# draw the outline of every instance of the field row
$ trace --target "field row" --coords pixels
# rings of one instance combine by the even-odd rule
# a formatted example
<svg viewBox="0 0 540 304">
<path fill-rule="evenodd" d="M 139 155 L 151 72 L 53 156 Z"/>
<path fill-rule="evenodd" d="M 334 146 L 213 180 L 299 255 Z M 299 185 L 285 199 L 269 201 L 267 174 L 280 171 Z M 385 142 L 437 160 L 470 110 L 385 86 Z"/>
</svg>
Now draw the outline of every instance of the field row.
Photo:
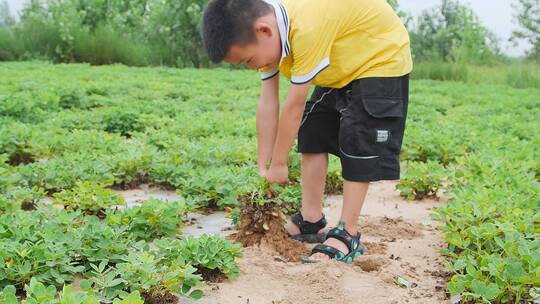
<svg viewBox="0 0 540 304">
<path fill-rule="evenodd" d="M 62 286 L 81 276 L 89 296 L 109 301 L 137 290 L 156 296 L 169 292 L 200 296 L 197 286 L 209 268 L 231 278 L 237 274 L 234 261 L 240 249 L 222 238 L 183 239 L 179 234 L 186 213 L 195 209 L 214 208 L 230 210 L 237 221 L 240 197 L 250 196 L 264 204 L 266 187 L 256 172 L 255 117 L 259 80 L 249 71 L 171 69 L 163 68 L 91 67 L 84 65 L 53 65 L 42 63 L 7 63 L 0 66 L 1 75 L 10 75 L 0 85 L 0 210 L 4 213 L 0 233 L 0 289 L 10 285 L 19 293 L 42 284 L 61 290 Z M 531 288 L 540 283 L 540 216 L 540 122 L 540 91 L 536 89 L 516 89 L 505 86 L 468 86 L 461 83 L 413 80 L 409 113 L 403 151 L 403 178 L 397 187 L 403 196 L 412 199 L 435 195 L 441 189 L 446 189 L 451 197 L 448 205 L 436 211 L 434 217 L 441 222 L 448 244 L 449 268 L 454 274 L 448 286 L 450 294 L 460 297 L 462 301 L 518 302 L 532 297 Z M 142 183 L 148 183 L 175 190 L 180 198 L 179 202 L 150 201 L 147 205 L 125 210 L 110 209 L 123 203 L 109 188 L 132 188 Z M 291 153 L 290 160 L 292 184 L 284 188 L 276 187 L 278 203 L 286 213 L 297 210 L 300 202 L 299 155 Z M 327 183 L 327 192 L 339 192 L 341 181 L 339 163 L 332 157 Z M 175 251 L 194 251 L 181 264 Z M 123 243 L 115 252 L 99 251 L 113 243 Z M 39 203 L 48 196 L 61 210 Z M 48 228 L 34 236 L 31 232 L 45 222 Z M 11 297 L 13 289 L 7 288 L 3 297 Z M 217 247 L 226 249 L 217 255 L 211 255 Z M 79 242 L 90 237 L 95 240 L 91 243 Z M 137 281 L 146 275 L 149 282 Z M 38 244 L 48 244 L 45 250 Z M 174 277 L 182 281 L 167 281 Z"/>
</svg>

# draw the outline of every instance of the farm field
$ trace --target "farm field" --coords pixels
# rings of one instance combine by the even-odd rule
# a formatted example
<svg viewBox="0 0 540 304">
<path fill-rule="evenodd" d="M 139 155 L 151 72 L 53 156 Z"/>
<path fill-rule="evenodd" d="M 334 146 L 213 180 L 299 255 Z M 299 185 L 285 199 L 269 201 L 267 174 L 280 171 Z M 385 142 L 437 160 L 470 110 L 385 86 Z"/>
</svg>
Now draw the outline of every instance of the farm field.
<svg viewBox="0 0 540 304">
<path fill-rule="evenodd" d="M 376 183 L 371 187 L 359 225 L 370 252 L 350 266 L 333 262 L 306 266 L 296 261 L 305 248 L 292 252 L 264 246 L 245 246 L 221 235 L 188 236 L 194 213 L 209 215 L 225 211 L 233 226 L 227 228 L 236 233 L 245 203 L 261 210 L 270 205 L 287 215 L 297 210 L 300 204 L 299 155 L 290 153 L 290 186 L 267 189 L 258 176 L 256 166 L 255 110 L 259 92 L 259 79 L 253 72 L 221 69 L 209 70 L 157 68 L 129 68 L 124 66 L 54 65 L 40 62 L 0 63 L 0 272 L 0 303 L 144 303 L 190 303 L 192 298 L 200 303 L 352 303 L 371 292 L 375 303 L 532 303 L 540 291 L 540 89 L 424 80 L 412 80 L 409 113 L 402 155 L 403 171 L 401 182 Z M 340 167 L 333 158 L 328 173 L 326 211 L 335 221 L 340 203 Z M 174 200 L 155 197 L 133 205 L 126 193 L 150 188 L 167 191 Z M 258 292 L 257 287 L 269 290 Z"/>
</svg>

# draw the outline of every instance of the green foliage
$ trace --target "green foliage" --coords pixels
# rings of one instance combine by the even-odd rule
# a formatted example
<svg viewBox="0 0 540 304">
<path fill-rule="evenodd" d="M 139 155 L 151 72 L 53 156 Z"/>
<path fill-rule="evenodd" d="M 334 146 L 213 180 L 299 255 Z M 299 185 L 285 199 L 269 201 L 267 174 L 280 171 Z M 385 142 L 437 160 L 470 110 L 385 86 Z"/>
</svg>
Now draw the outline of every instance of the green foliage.
<svg viewBox="0 0 540 304">
<path fill-rule="evenodd" d="M 408 195 L 414 194 L 413 187 L 405 184 L 416 180 L 423 184 L 435 174 L 447 184 L 450 201 L 435 212 L 434 218 L 444 224 L 441 228 L 449 245 L 444 252 L 450 259 L 448 267 L 454 274 L 447 288 L 451 295 L 459 297 L 463 303 L 472 302 L 511 303 L 531 301 L 531 287 L 538 283 L 538 269 L 540 261 L 537 223 L 540 203 L 538 199 L 540 188 L 536 174 L 537 160 L 540 156 L 539 143 L 533 134 L 537 132 L 538 126 L 533 117 L 540 114 L 540 109 L 534 97 L 537 93 L 536 89 L 519 90 L 508 87 L 478 86 L 474 88 L 454 83 L 429 82 L 416 82 L 409 110 L 409 117 L 402 157 L 407 160 L 422 161 L 404 169 L 403 179 L 398 187 Z"/>
<path fill-rule="evenodd" d="M 427 197 L 437 197 L 437 193 L 443 186 L 444 179 L 447 174 L 443 167 L 438 163 L 433 161 L 429 161 L 424 163 L 420 162 L 414 162 L 405 164 L 406 169 L 399 182 L 395 187 L 400 191 L 400 195 L 410 200 L 418 200 Z"/>
<path fill-rule="evenodd" d="M 0 0 L 0 27 L 1 27 L 15 23 L 14 22 L 14 21 L 10 14 L 10 11 L 8 2 L 6 0 L 2 0 L 1 2 Z"/>
<path fill-rule="evenodd" d="M 162 237 L 174 237 L 179 231 L 179 226 L 181 226 L 183 218 L 192 210 L 193 206 L 188 205 L 183 201 L 168 202 L 156 199 L 150 199 L 145 201 L 142 205 L 126 209 L 122 211 L 111 211 L 107 213 L 106 221 L 111 225 L 126 226 L 129 233 L 135 240 L 150 240 Z"/>
<path fill-rule="evenodd" d="M 12 61 L 16 59 L 17 54 L 20 54 L 22 49 L 22 44 L 15 35 L 14 30 L 10 27 L 0 25 L 0 62 L 5 61 Z"/>
<path fill-rule="evenodd" d="M 235 257 L 241 257 L 241 244 L 233 244 L 216 235 L 205 235 L 198 238 L 190 237 L 180 240 L 161 239 L 155 241 L 155 245 L 159 248 L 159 256 L 166 257 L 165 263 L 173 265 L 185 265 L 189 264 L 198 269 L 198 274 L 207 270 L 217 270 L 231 280 L 239 276 L 239 271 L 238 266 L 234 263 Z"/>
<path fill-rule="evenodd" d="M 470 65 L 454 63 L 419 62 L 415 64 L 411 77 L 413 79 L 428 79 L 444 81 L 458 81 L 470 84 L 482 84 L 507 85 L 516 88 L 540 88 L 540 77 L 538 71 L 540 68 L 537 64 L 525 62 L 491 66 Z"/>
<path fill-rule="evenodd" d="M 181 293 L 197 298 L 203 295 L 199 289 L 201 278 L 197 273 L 197 266 L 218 269 L 228 276 L 233 277 L 237 275 L 238 269 L 234 261 L 240 252 L 240 247 L 216 236 L 190 240 L 190 242 L 164 238 L 155 242 L 162 244 L 177 244 L 172 250 L 161 249 L 156 253 L 151 252 L 147 243 L 138 241 L 131 233 L 130 226 L 112 225 L 93 216 L 85 216 L 78 212 L 55 209 L 49 206 L 42 206 L 33 212 L 17 212 L 7 215 L 0 215 L 0 288 L 5 290 L 0 294 L 0 298 L 12 298 L 11 285 L 21 288 L 26 285 L 25 289 L 29 298 L 35 298 L 37 302 L 46 297 L 55 304 L 56 290 L 74 280 L 76 274 L 85 278 L 80 281 L 81 293 L 75 293 L 67 286 L 59 296 L 59 303 L 70 303 L 75 298 L 87 301 L 82 303 L 96 303 L 96 297 L 101 302 L 111 303 L 114 299 L 128 297 L 130 292 L 139 291 L 151 296 L 168 292 Z M 188 258 L 184 253 L 193 249 L 194 253 Z"/>
<path fill-rule="evenodd" d="M 197 67 L 208 66 L 209 62 L 204 51 L 201 37 L 199 31 L 199 26 L 202 16 L 202 12 L 207 0 L 187 0 L 183 1 L 164 0 L 156 2 L 148 19 L 149 30 L 145 31 L 145 41 L 150 45 L 155 46 L 152 54 L 154 57 L 154 62 L 165 63 L 180 67 Z"/>
<path fill-rule="evenodd" d="M 7 285 L 1 292 L 0 290 L 0 300 L 2 300 L 2 303 L 9 304 L 19 304 L 19 301 L 17 300 L 15 287 L 11 285 Z"/>
<path fill-rule="evenodd" d="M 132 66 L 144 66 L 150 63 L 147 57 L 148 49 L 142 42 L 134 41 L 123 35 L 120 31 L 109 24 L 99 25 L 94 31 L 90 32 L 84 31 L 77 34 L 74 43 L 74 61 L 79 62 L 87 62 L 96 65 L 100 65 L 116 63 L 121 63 Z"/>
<path fill-rule="evenodd" d="M 144 130 L 144 125 L 140 121 L 138 113 L 134 111 L 127 109 L 118 108 L 114 109 L 109 109 L 103 119 L 104 129 L 107 132 L 114 133 L 118 133 L 123 136 L 130 137 L 133 132 L 139 132 Z"/>
<path fill-rule="evenodd" d="M 74 188 L 69 190 L 64 190 L 60 193 L 56 193 L 52 196 L 54 197 L 53 204 L 62 206 L 68 210 L 80 210 L 85 214 L 103 216 L 108 208 L 120 206 L 124 206 L 125 202 L 122 197 L 111 190 L 107 189 L 100 185 L 85 181 L 83 182 L 78 182 Z"/>
<path fill-rule="evenodd" d="M 519 40 L 526 40 L 532 47 L 528 53 L 528 57 L 536 62 L 540 62 L 540 18 L 537 17 L 540 15 L 540 2 L 537 0 L 517 0 L 513 6 L 516 13 L 515 18 L 520 27 L 520 29 L 513 32 L 512 40 L 516 42 Z"/>
<path fill-rule="evenodd" d="M 513 87 L 518 88 L 540 88 L 540 74 L 533 70 L 524 68 L 515 68 L 510 70 L 506 76 L 506 80 L 507 84 Z"/>
<path fill-rule="evenodd" d="M 286 212 L 296 211 L 300 203 L 299 156 L 291 156 L 291 184 L 286 187 L 270 187 L 258 176 L 255 166 L 255 125 L 253 100 L 258 97 L 257 78 L 249 71 L 128 68 L 124 66 L 96 67 L 23 62 L 1 64 L 0 74 L 10 76 L 0 83 L 0 99 L 10 104 L 0 103 L 0 250 L 0 290 L 11 284 L 20 293 L 33 277 L 46 288 L 53 286 L 59 291 L 78 276 L 85 278 L 83 292 L 90 294 L 93 288 L 100 300 L 114 301 L 143 286 L 150 289 L 139 291 L 144 295 L 176 291 L 196 298 L 202 295 L 198 285 L 203 275 L 217 273 L 234 276 L 235 247 L 220 238 L 173 240 L 185 212 L 197 207 L 237 208 L 244 200 L 259 204 L 276 203 Z M 412 192 L 439 184 L 432 176 L 441 177 L 451 201 L 435 215 L 449 245 L 445 251 L 453 276 L 448 291 L 468 302 L 513 303 L 530 300 L 531 287 L 538 283 L 538 189 L 540 149 L 537 118 L 540 114 L 537 97 L 540 93 L 533 86 L 517 89 L 505 84 L 511 67 L 468 67 L 467 83 L 413 80 L 402 159 L 412 165 L 403 169 L 404 181 Z M 147 206 L 118 210 L 107 208 L 111 200 L 103 187 L 116 186 L 129 187 L 142 182 L 171 187 L 185 200 L 178 204 L 150 201 Z M 106 119 L 112 113 L 130 113 L 141 128 L 132 128 L 132 122 L 112 133 L 104 132 Z M 74 211 L 58 210 L 39 202 L 45 195 L 61 191 L 74 205 Z M 32 155 L 34 162 L 15 166 L 9 160 L 17 151 L 24 151 Z M 103 207 L 97 213 L 103 220 L 77 209 L 83 200 Z M 331 158 L 328 184 L 339 185 L 339 162 Z M 37 203 L 35 211 L 19 211 L 20 205 L 26 201 Z M 534 75 L 535 66 L 518 66 Z M 82 184 L 84 191 L 72 190 Z"/>
<path fill-rule="evenodd" d="M 32 279 L 29 285 L 25 285 L 26 297 L 22 302 L 24 304 L 78 304 L 96 304 L 100 303 L 99 299 L 93 291 L 76 291 L 73 285 L 65 285 L 60 293 L 56 297 L 56 288 L 53 286 L 46 286 L 34 279 Z M 19 302 L 16 296 L 16 290 L 12 285 L 6 286 L 2 292 L 0 292 L 0 299 L 2 304 L 18 304 Z M 143 304 L 144 302 L 137 290 L 120 299 L 118 298 L 114 299 L 113 303 L 138 304 Z"/>
<path fill-rule="evenodd" d="M 480 64 L 491 63 L 499 52 L 498 47 L 498 42 L 494 35 L 485 28 L 480 22 L 477 16 L 469 6 L 461 4 L 458 0 L 442 0 L 441 4 L 430 10 L 426 10 L 419 16 L 415 25 L 410 31 L 411 43 L 415 60 L 420 61 L 426 61 L 464 63 L 473 63 Z"/>
<path fill-rule="evenodd" d="M 412 79 L 428 79 L 444 81 L 456 81 L 467 82 L 468 78 L 469 70 L 468 66 L 463 64 L 456 64 L 440 62 L 425 62 L 416 65 L 412 73 Z"/>
<path fill-rule="evenodd" d="M 22 187 L 11 184 L 2 189 L 2 193 L 3 192 L 0 196 L 0 211 L 5 212 L 13 212 L 17 210 L 23 209 L 28 210 L 34 209 L 40 200 L 46 197 L 46 193 L 41 189 L 37 187 L 30 188 L 26 187 Z"/>
<path fill-rule="evenodd" d="M 116 63 L 138 66 L 147 65 L 165 65 L 182 67 L 191 66 L 195 67 L 208 66 L 209 62 L 203 50 L 202 43 L 198 28 L 203 8 L 207 1 L 203 0 L 178 1 L 160 0 L 114 1 L 47 0 L 43 1 L 31 1 L 25 4 L 19 22 L 14 22 L 12 18 L 0 13 L 0 60 L 7 60 L 37 58 L 46 58 L 55 62 L 86 62 L 98 65 Z"/>
<path fill-rule="evenodd" d="M 25 285 L 25 289 L 27 297 L 24 302 L 29 304 L 33 304 L 48 303 L 53 301 L 55 297 L 56 293 L 56 288 L 53 286 L 46 286 L 40 282 L 33 278 L 32 278 L 29 285 Z"/>
</svg>

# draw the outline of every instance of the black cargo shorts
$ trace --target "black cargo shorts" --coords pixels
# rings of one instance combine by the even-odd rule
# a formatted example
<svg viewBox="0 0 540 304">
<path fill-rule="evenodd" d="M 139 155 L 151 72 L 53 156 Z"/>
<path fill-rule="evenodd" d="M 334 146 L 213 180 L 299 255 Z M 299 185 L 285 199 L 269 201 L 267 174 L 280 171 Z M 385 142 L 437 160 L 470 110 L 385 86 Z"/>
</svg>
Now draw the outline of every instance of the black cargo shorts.
<svg viewBox="0 0 540 304">
<path fill-rule="evenodd" d="M 400 178 L 400 169 L 399 158 L 405 126 L 408 105 L 409 75 L 398 77 L 377 77 L 357 79 L 341 89 L 316 87 L 309 100 L 306 104 L 298 135 L 298 153 L 331 153 L 341 158 L 342 175 L 345 180 L 365 182 L 383 180 L 394 180 Z"/>
</svg>

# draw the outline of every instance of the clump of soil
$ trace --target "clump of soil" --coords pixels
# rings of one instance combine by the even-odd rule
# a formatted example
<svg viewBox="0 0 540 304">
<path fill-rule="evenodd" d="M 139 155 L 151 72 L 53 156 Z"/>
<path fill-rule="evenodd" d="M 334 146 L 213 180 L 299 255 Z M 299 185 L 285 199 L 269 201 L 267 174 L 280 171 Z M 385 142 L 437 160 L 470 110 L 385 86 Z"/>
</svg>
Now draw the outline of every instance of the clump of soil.
<svg viewBox="0 0 540 304">
<path fill-rule="evenodd" d="M 35 159 L 33 155 L 29 153 L 24 151 L 19 150 L 14 153 L 10 155 L 8 162 L 11 166 L 18 166 L 22 164 L 29 164 L 35 162 Z"/>
<path fill-rule="evenodd" d="M 360 231 L 361 229 L 363 235 L 379 237 L 386 241 L 394 241 L 397 239 L 408 239 L 408 240 L 416 238 L 422 235 L 422 229 L 419 225 L 406 222 L 401 218 L 391 218 L 384 216 L 386 217 L 363 217 L 364 220 L 361 220 Z"/>
<path fill-rule="evenodd" d="M 222 282 L 224 281 L 226 277 L 218 268 L 212 269 L 200 266 L 196 266 L 197 270 L 196 273 L 201 275 L 202 276 L 204 281 L 207 282 L 217 283 Z"/>
<path fill-rule="evenodd" d="M 25 211 L 29 211 L 36 210 L 37 208 L 36 203 L 32 201 L 26 201 L 21 204 L 21 209 Z"/>
<path fill-rule="evenodd" d="M 241 211 L 239 228 L 237 233 L 232 235 L 232 239 L 243 244 L 245 247 L 257 245 L 261 245 L 269 247 L 278 252 L 281 257 L 288 261 L 299 261 L 304 256 L 309 255 L 309 251 L 305 245 L 298 241 L 290 239 L 288 234 L 283 226 L 285 217 L 278 206 L 273 204 L 258 205 L 254 203 L 247 203 L 242 207 Z"/>
<path fill-rule="evenodd" d="M 128 183 L 127 181 L 123 181 L 112 186 L 111 187 L 112 189 L 117 190 L 127 190 L 134 189 L 140 186 L 141 185 L 149 182 L 148 178 L 145 174 L 139 173 L 130 181 Z"/>
<path fill-rule="evenodd" d="M 178 303 L 178 297 L 168 292 L 160 292 L 150 293 L 142 292 L 141 296 L 144 300 L 144 304 L 165 304 Z"/>
</svg>

